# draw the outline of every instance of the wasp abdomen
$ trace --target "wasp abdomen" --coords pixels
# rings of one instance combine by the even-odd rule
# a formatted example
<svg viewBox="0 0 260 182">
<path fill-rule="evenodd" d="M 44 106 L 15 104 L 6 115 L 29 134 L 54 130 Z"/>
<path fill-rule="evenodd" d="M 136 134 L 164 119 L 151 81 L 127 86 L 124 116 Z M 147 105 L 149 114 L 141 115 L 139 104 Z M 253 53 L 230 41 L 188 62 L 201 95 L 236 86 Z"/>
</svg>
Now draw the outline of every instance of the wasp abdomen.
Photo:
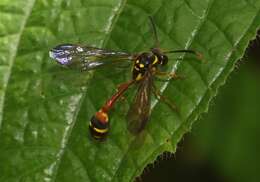
<svg viewBox="0 0 260 182">
<path fill-rule="evenodd" d="M 109 119 L 107 113 L 103 111 L 99 111 L 91 118 L 89 126 L 90 132 L 93 137 L 98 140 L 102 140 L 105 139 L 108 133 L 109 129 Z"/>
</svg>

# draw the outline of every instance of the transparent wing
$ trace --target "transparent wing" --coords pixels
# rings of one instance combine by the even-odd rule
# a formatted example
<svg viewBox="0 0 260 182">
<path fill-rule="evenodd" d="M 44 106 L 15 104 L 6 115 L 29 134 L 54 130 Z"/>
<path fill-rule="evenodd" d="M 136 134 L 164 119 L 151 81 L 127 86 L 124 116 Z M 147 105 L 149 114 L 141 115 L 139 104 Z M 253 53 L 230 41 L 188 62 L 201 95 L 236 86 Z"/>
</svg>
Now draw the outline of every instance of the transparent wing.
<svg viewBox="0 0 260 182">
<path fill-rule="evenodd" d="M 129 131 L 136 134 L 143 130 L 146 124 L 149 119 L 150 114 L 151 96 L 152 82 L 152 78 L 150 74 L 146 74 L 146 75 L 143 80 L 138 84 L 140 84 L 137 92 L 133 102 L 131 105 L 127 114 L 127 118 L 128 126 Z"/>
<path fill-rule="evenodd" d="M 133 54 L 125 53 L 127 52 L 112 51 L 88 46 L 84 46 L 75 44 L 61 44 L 63 45 L 59 45 L 54 48 L 50 50 L 49 55 L 52 58 L 57 62 L 62 65 L 79 68 L 79 69 L 84 70 L 89 70 L 109 64 L 122 63 L 131 63 L 134 57 Z"/>
</svg>

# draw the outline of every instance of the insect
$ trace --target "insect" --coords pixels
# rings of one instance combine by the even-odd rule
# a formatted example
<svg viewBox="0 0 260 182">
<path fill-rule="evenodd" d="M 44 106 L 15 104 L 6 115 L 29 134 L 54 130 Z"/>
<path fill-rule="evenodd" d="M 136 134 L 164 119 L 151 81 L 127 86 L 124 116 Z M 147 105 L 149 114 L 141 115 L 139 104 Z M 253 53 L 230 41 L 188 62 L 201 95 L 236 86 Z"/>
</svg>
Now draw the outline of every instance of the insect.
<svg viewBox="0 0 260 182">
<path fill-rule="evenodd" d="M 121 63 L 128 63 L 130 68 L 132 66 L 132 78 L 119 86 L 117 92 L 109 98 L 99 111 L 94 114 L 90 120 L 89 127 L 91 135 L 97 140 L 101 140 L 105 139 L 109 131 L 109 113 L 112 108 L 118 99 L 127 91 L 129 87 L 135 84 L 138 86 L 137 92 L 127 114 L 127 122 L 128 128 L 131 133 L 137 134 L 143 130 L 150 116 L 151 96 L 153 94 L 159 99 L 163 101 L 176 111 L 176 106 L 168 101 L 168 99 L 161 94 L 161 92 L 156 89 L 154 82 L 156 77 L 167 76 L 173 79 L 180 78 L 173 72 L 170 73 L 166 72 L 162 72 L 161 69 L 167 64 L 168 60 L 167 54 L 174 53 L 190 53 L 200 57 L 199 53 L 193 50 L 178 50 L 164 51 L 159 47 L 159 43 L 154 21 L 149 15 L 149 18 L 155 40 L 155 46 L 146 52 L 136 53 L 130 53 L 117 51 L 113 51 L 94 47 L 75 44 L 65 44 L 59 45 L 50 50 L 49 55 L 60 64 L 82 70 L 87 71 L 103 67 L 109 65 L 117 66 Z"/>
</svg>

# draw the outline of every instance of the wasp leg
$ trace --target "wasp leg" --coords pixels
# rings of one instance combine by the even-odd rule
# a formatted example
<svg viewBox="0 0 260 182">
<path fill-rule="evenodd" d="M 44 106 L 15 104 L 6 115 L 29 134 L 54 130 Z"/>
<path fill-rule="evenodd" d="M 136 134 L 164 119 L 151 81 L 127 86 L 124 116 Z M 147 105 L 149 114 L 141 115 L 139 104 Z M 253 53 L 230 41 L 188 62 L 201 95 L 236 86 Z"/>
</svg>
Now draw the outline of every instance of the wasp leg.
<svg viewBox="0 0 260 182">
<path fill-rule="evenodd" d="M 171 108 L 172 110 L 177 112 L 179 116 L 179 111 L 176 105 L 166 97 L 162 95 L 162 93 L 158 90 L 157 89 L 153 83 L 152 89 L 152 93 L 153 92 L 157 99 L 163 102 Z"/>
<path fill-rule="evenodd" d="M 163 72 L 156 70 L 155 73 L 157 76 L 162 76 L 170 78 L 166 81 L 169 81 L 169 79 L 175 79 L 173 80 L 179 79 L 183 79 L 186 77 L 184 76 L 175 74 L 177 73 L 175 72 Z"/>
</svg>

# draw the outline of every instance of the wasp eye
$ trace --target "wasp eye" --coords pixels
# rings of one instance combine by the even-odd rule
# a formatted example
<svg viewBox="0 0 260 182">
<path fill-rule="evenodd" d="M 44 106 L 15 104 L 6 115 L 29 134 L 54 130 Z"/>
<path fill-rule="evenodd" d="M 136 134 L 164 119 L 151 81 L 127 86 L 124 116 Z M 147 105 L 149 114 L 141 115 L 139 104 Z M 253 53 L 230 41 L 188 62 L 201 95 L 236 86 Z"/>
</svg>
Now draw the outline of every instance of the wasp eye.
<svg viewBox="0 0 260 182">
<path fill-rule="evenodd" d="M 161 65 L 166 65 L 168 62 L 168 57 L 165 55 L 161 55 L 160 57 Z"/>
</svg>

